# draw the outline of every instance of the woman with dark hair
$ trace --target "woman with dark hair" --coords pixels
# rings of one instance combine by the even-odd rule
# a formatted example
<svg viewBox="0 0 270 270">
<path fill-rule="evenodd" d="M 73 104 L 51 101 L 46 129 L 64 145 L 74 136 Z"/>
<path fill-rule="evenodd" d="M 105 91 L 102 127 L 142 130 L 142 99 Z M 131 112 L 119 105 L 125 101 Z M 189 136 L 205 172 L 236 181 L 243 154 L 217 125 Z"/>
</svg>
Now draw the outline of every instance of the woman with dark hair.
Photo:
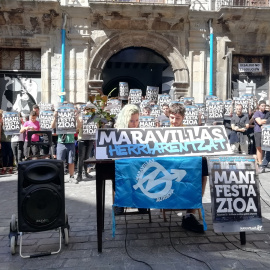
<svg viewBox="0 0 270 270">
<path fill-rule="evenodd" d="M 27 135 L 28 131 L 38 131 L 40 130 L 40 126 L 39 121 L 35 120 L 37 119 L 37 113 L 33 111 L 30 112 L 29 121 L 24 122 L 22 129 L 21 127 L 20 133 L 25 133 L 24 152 L 25 159 L 29 157 L 28 140 Z M 30 146 L 33 155 L 38 155 L 39 153 L 39 146 L 37 145 L 31 145 L 31 148 Z M 37 142 L 39 141 L 39 135 L 35 134 L 33 134 L 30 141 Z"/>
</svg>

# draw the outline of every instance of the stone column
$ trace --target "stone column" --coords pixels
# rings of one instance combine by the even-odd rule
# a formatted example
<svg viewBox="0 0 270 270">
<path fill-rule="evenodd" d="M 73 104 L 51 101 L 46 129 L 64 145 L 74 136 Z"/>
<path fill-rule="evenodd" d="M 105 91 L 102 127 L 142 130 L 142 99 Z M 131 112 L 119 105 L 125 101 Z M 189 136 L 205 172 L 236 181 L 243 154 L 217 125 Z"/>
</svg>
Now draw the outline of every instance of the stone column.
<svg viewBox="0 0 270 270">
<path fill-rule="evenodd" d="M 51 68 L 50 70 L 51 64 L 51 49 L 46 46 L 42 46 L 41 49 L 41 101 L 43 102 L 50 103 L 51 101 Z"/>
</svg>

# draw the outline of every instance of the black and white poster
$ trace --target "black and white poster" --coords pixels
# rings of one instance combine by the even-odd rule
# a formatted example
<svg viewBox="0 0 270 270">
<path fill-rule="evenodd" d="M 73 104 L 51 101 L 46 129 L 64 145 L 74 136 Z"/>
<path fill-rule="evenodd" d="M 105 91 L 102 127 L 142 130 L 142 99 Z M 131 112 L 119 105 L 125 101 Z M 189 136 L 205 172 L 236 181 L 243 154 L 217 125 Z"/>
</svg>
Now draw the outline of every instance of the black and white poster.
<svg viewBox="0 0 270 270">
<path fill-rule="evenodd" d="M 162 111 L 160 106 L 158 105 L 153 105 L 152 107 L 151 105 L 151 110 L 152 108 L 150 115 L 151 116 L 153 116 L 157 118 L 157 117 L 161 115 Z"/>
<path fill-rule="evenodd" d="M 227 120 L 231 120 L 233 113 L 233 105 L 232 100 L 225 100 L 224 103 L 224 119 Z"/>
<path fill-rule="evenodd" d="M 139 127 L 142 128 L 154 128 L 156 125 L 155 117 L 153 116 L 140 116 L 139 119 Z"/>
<path fill-rule="evenodd" d="M 261 141 L 261 146 L 262 150 L 269 151 L 270 151 L 270 125 L 264 125 L 262 126 Z"/>
<path fill-rule="evenodd" d="M 205 103 L 195 103 L 195 105 L 198 109 L 201 119 L 201 124 L 205 124 L 205 117 L 206 119 L 205 114 Z"/>
<path fill-rule="evenodd" d="M 52 111 L 41 111 L 39 115 L 40 130 L 52 130 L 51 125 L 52 122 L 54 118 L 54 112 Z"/>
<path fill-rule="evenodd" d="M 180 100 L 184 102 L 184 105 L 194 105 L 195 101 L 194 97 L 183 97 L 183 100 Z"/>
<path fill-rule="evenodd" d="M 206 123 L 211 124 L 215 123 L 222 124 L 224 119 L 224 105 L 222 101 L 216 100 L 209 100 L 205 103 L 207 103 L 207 116 Z"/>
<path fill-rule="evenodd" d="M 256 100 L 256 96 L 252 95 L 254 94 L 250 94 L 244 93 L 246 94 L 241 95 L 241 98 L 247 99 L 249 102 L 249 108 L 252 112 L 254 110 L 257 105 Z"/>
<path fill-rule="evenodd" d="M 236 105 L 241 104 L 242 106 L 242 113 L 244 114 L 248 114 L 249 112 L 249 106 L 250 100 L 244 96 L 242 97 L 233 97 L 234 103 L 234 114 L 236 111 L 235 112 Z"/>
<path fill-rule="evenodd" d="M 60 105 L 57 109 L 57 119 L 56 130 L 56 134 L 75 134 L 76 132 L 76 124 L 75 109 L 73 105 L 71 104 L 62 104 L 64 105 Z"/>
<path fill-rule="evenodd" d="M 183 125 L 186 126 L 195 126 L 199 125 L 199 111 L 197 107 L 195 106 L 190 105 L 186 105 L 185 107 L 186 109 L 185 116 L 183 120 Z"/>
<path fill-rule="evenodd" d="M 159 94 L 158 96 L 158 100 L 157 104 L 161 107 L 166 103 L 166 104 L 170 104 L 171 100 L 172 100 L 170 95 L 168 94 Z"/>
<path fill-rule="evenodd" d="M 146 92 L 146 96 L 145 98 L 151 101 L 157 102 L 158 101 L 159 87 L 149 86 L 147 86 Z"/>
<path fill-rule="evenodd" d="M 110 99 L 107 103 L 107 105 L 106 110 L 110 111 L 110 114 L 113 115 L 117 116 L 121 110 L 122 108 L 122 100 L 114 99 Z"/>
<path fill-rule="evenodd" d="M 225 128 L 222 124 L 222 126 L 205 126 L 160 128 L 112 129 L 98 129 L 96 133 L 96 159 L 108 159 L 134 157 L 172 156 L 177 156 L 186 155 L 193 156 L 215 155 L 232 154 Z"/>
<path fill-rule="evenodd" d="M 82 114 L 82 121 L 83 125 L 82 134 L 84 139 L 86 139 L 87 137 L 88 140 L 93 139 L 95 139 L 95 135 L 97 128 L 97 124 L 94 120 L 91 114 Z"/>
<path fill-rule="evenodd" d="M 254 158 L 246 156 L 219 156 L 217 157 L 208 157 L 208 166 L 212 206 L 212 213 L 214 230 L 216 233 L 225 232 L 263 231 L 259 187 L 256 175 L 255 168 L 255 162 Z"/>
<path fill-rule="evenodd" d="M 142 90 L 140 89 L 130 89 L 129 94 L 129 100 L 130 104 L 139 105 L 140 105 L 140 104 L 142 100 Z"/>
<path fill-rule="evenodd" d="M 170 127 L 171 123 L 170 125 L 170 121 L 168 118 L 167 120 L 163 119 L 161 120 L 160 121 L 160 127 Z"/>
<path fill-rule="evenodd" d="M 119 82 L 119 99 L 126 100 L 128 99 L 129 93 L 129 87 L 127 82 Z"/>
<path fill-rule="evenodd" d="M 142 100 L 142 101 L 140 105 L 140 111 L 143 112 L 143 109 L 146 107 L 151 107 L 150 102 L 150 100 L 146 99 Z"/>
<path fill-rule="evenodd" d="M 205 101 L 210 100 L 218 100 L 218 97 L 213 95 L 206 95 L 205 97 Z"/>
<path fill-rule="evenodd" d="M 19 117 L 19 113 L 17 112 L 4 112 L 3 115 L 3 129 L 5 133 L 5 135 L 12 135 L 15 133 L 19 133 L 21 128 L 21 122 Z"/>
<path fill-rule="evenodd" d="M 5 72 L 4 74 L 0 72 L 0 103 L 2 111 L 14 111 L 21 112 L 22 115 L 29 115 L 30 111 L 32 111 L 33 104 L 38 104 L 41 100 L 41 76 L 39 72 L 39 74 L 35 74 L 27 72 L 23 72 L 19 74 L 16 72 Z"/>
<path fill-rule="evenodd" d="M 49 103 L 43 103 L 41 102 L 38 104 L 40 111 L 52 111 L 54 109 L 54 105 Z"/>
</svg>

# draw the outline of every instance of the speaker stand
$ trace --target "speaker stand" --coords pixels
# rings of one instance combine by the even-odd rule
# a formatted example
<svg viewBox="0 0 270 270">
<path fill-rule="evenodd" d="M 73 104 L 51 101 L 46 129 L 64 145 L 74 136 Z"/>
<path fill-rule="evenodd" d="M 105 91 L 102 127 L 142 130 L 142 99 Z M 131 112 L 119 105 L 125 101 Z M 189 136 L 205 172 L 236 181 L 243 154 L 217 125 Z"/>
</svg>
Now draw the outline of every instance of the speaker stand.
<svg viewBox="0 0 270 270">
<path fill-rule="evenodd" d="M 34 258 L 38 257 L 47 256 L 59 253 L 61 250 L 61 242 L 62 238 L 61 240 L 62 232 L 61 227 L 57 229 L 59 232 L 59 249 L 56 251 L 45 252 L 36 254 L 28 255 L 23 255 L 22 252 L 22 244 L 23 232 L 20 232 L 20 256 L 23 258 Z M 66 233 L 65 236 L 66 238 Z"/>
</svg>

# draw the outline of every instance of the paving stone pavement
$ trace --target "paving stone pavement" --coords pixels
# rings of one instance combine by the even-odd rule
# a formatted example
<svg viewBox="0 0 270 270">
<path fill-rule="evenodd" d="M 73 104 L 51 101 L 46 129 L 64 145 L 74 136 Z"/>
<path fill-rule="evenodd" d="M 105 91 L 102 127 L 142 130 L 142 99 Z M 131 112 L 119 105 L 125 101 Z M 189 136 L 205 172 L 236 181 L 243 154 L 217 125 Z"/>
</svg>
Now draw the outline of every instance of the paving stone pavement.
<svg viewBox="0 0 270 270">
<path fill-rule="evenodd" d="M 157 270 L 182 270 L 198 270 L 211 269 L 216 270 L 239 269 L 270 269 L 270 168 L 267 172 L 259 176 L 260 182 L 261 200 L 264 230 L 260 232 L 250 232 L 246 234 L 247 243 L 244 247 L 240 245 L 239 233 L 232 233 L 220 234 L 214 232 L 212 223 L 209 185 L 203 199 L 208 229 L 204 234 L 191 233 L 181 228 L 181 218 L 179 212 L 172 212 L 171 221 L 164 222 L 161 212 L 157 210 L 152 210 L 152 223 L 148 223 L 148 215 L 141 215 L 125 216 L 116 216 L 116 234 L 113 240 L 112 231 L 111 206 L 112 202 L 111 181 L 106 182 L 106 199 L 105 230 L 103 236 L 103 252 L 98 254 L 97 247 L 95 194 L 95 174 L 91 180 L 85 179 L 78 184 L 69 183 L 65 184 L 66 210 L 69 218 L 70 230 L 69 246 L 63 245 L 59 254 L 43 257 L 27 259 L 20 258 L 18 246 L 15 255 L 11 255 L 10 251 L 8 234 L 11 215 L 17 213 L 17 175 L 0 176 L 0 270 L 19 269 L 61 269 L 65 270 L 74 269 L 82 270 L 87 269 L 100 269 L 119 270 L 123 269 L 134 270 L 152 269 Z M 38 252 L 44 252 L 58 249 L 59 235 L 56 231 L 37 232 L 23 235 L 23 254 L 31 254 Z M 166 212 L 169 221 L 170 213 Z"/>
</svg>

